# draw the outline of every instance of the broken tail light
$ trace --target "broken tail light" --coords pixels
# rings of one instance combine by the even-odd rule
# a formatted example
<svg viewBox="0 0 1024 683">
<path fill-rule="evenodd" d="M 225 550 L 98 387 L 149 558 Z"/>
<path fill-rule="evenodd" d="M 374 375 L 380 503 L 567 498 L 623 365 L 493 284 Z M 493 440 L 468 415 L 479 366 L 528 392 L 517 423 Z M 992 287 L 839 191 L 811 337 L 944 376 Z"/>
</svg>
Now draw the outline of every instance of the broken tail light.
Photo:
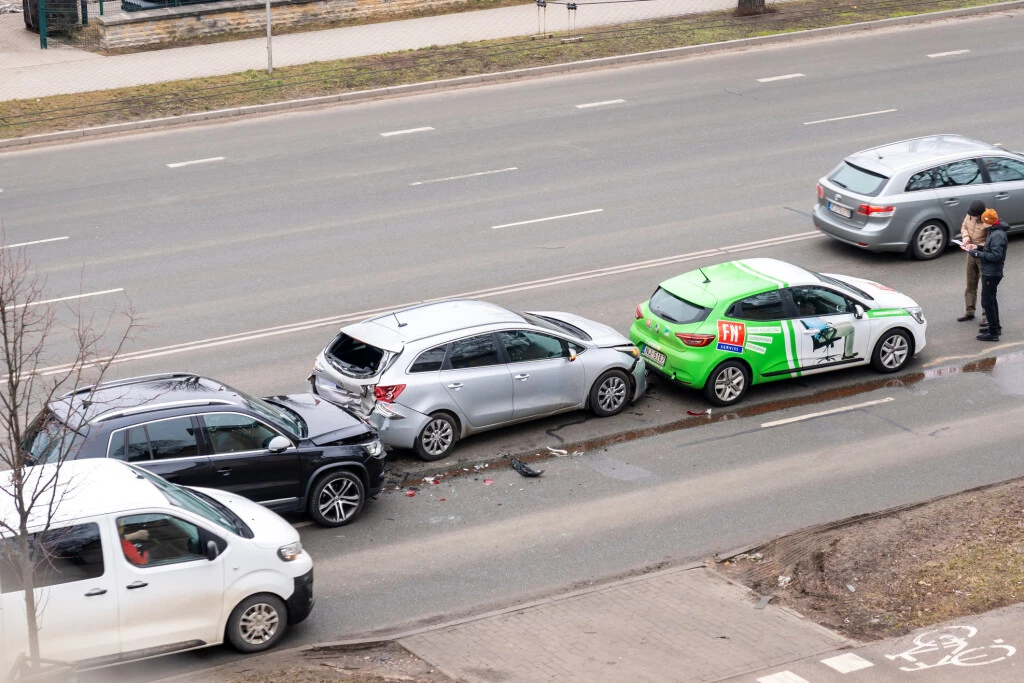
<svg viewBox="0 0 1024 683">
<path fill-rule="evenodd" d="M 378 385 L 374 387 L 374 395 L 376 400 L 385 403 L 391 403 L 398 398 L 398 397 L 406 387 L 406 384 L 397 384 L 395 385 Z"/>
</svg>

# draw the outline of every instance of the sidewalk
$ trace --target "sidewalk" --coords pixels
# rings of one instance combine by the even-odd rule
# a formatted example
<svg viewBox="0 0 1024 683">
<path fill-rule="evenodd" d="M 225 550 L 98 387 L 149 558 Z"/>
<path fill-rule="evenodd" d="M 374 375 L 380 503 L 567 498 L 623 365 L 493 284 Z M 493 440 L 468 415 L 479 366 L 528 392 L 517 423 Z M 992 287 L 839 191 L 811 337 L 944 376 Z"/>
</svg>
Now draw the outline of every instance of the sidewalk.
<svg viewBox="0 0 1024 683">
<path fill-rule="evenodd" d="M 0 15 L 0 101 L 72 93 L 263 69 L 267 66 L 266 38 L 257 38 L 123 55 L 104 56 L 63 46 L 55 49 L 39 50 L 38 36 L 26 30 L 21 14 Z M 538 31 L 538 10 L 534 4 L 283 35 L 273 38 L 273 58 L 275 67 L 416 49 L 438 45 L 531 35 Z M 578 3 L 576 30 L 600 26 L 733 8 L 737 0 L 652 0 L 587 6 L 586 2 Z M 564 31 L 569 26 L 566 7 L 552 4 L 547 9 L 547 31 Z"/>
</svg>

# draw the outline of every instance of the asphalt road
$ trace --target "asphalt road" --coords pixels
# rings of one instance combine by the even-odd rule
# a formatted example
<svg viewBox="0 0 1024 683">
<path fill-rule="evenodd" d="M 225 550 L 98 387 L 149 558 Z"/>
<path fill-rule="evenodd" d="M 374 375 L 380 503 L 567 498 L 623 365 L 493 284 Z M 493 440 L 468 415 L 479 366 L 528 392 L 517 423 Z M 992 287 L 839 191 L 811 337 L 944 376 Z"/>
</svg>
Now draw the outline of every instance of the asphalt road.
<svg viewBox="0 0 1024 683">
<path fill-rule="evenodd" d="M 1022 303 L 1013 294 L 1013 250 L 1001 301 L 1006 336 L 998 347 L 974 342 L 974 326 L 959 325 L 963 262 L 957 253 L 923 265 L 892 255 L 868 255 L 809 233 L 815 181 L 849 152 L 896 139 L 937 132 L 956 132 L 1024 149 L 1024 91 L 1005 86 L 1021 79 L 1020 15 L 1014 13 L 675 62 L 535 80 L 0 155 L 0 208 L 8 244 L 54 239 L 27 247 L 54 297 L 119 290 L 79 300 L 92 313 L 131 301 L 147 326 L 132 341 L 120 375 L 173 370 L 198 371 L 261 394 L 300 391 L 313 358 L 341 324 L 371 311 L 429 298 L 477 292 L 513 308 L 571 310 L 627 330 L 633 309 L 664 278 L 701 265 L 743 256 L 773 256 L 821 270 L 870 277 L 915 296 L 930 319 L 928 347 L 911 370 L 942 368 L 1020 348 Z M 364 520 L 341 532 L 303 530 L 318 565 L 320 606 L 291 642 L 308 642 L 518 599 L 671 559 L 686 559 L 811 523 L 1021 474 L 1012 426 L 1016 401 L 993 376 L 959 375 L 932 390 L 915 383 L 893 402 L 863 413 L 761 433 L 756 418 L 743 418 L 611 448 L 608 453 L 551 462 L 551 472 L 534 484 L 497 475 L 492 488 L 464 479 L 443 512 L 398 510 L 423 506 L 425 499 L 383 495 Z M 660 388 L 626 415 L 602 422 L 572 415 L 469 440 L 458 453 L 466 461 L 665 422 L 704 405 L 697 395 Z M 751 391 L 750 402 L 770 406 L 875 379 L 869 371 L 849 371 Z M 963 459 L 975 433 L 959 432 L 942 458 L 923 436 L 949 425 L 964 395 L 990 443 L 984 458 Z M 218 650 L 151 663 L 141 671 L 185 670 L 229 655 Z M 625 483 L 601 463 L 604 457 L 650 472 Z M 52 356 L 58 365 L 71 351 L 62 336 Z M 1002 411 L 998 429 L 989 429 L 989 410 Z M 798 73 L 802 76 L 760 83 L 757 79 Z M 675 254 L 677 263 L 648 263 Z"/>
</svg>

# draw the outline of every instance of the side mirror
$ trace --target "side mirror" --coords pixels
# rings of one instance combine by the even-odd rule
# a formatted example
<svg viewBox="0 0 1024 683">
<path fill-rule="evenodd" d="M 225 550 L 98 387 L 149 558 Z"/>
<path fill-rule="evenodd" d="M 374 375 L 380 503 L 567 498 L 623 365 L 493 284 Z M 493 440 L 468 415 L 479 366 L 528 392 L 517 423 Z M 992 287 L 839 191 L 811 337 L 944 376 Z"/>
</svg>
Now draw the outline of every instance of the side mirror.
<svg viewBox="0 0 1024 683">
<path fill-rule="evenodd" d="M 289 439 L 281 435 L 277 435 L 271 439 L 267 447 L 271 453 L 281 453 L 293 445 Z"/>
<path fill-rule="evenodd" d="M 219 554 L 219 550 L 216 542 L 212 540 L 208 540 L 206 544 L 206 556 L 208 560 L 212 562 L 217 558 Z"/>
<path fill-rule="evenodd" d="M 577 359 L 577 355 L 574 353 L 570 353 L 569 357 L 568 355 L 568 360 L 569 362 L 573 362 Z"/>
<path fill-rule="evenodd" d="M 863 318 L 865 314 L 864 308 L 859 304 L 855 304 L 854 308 L 855 314 L 855 318 L 859 320 Z"/>
</svg>

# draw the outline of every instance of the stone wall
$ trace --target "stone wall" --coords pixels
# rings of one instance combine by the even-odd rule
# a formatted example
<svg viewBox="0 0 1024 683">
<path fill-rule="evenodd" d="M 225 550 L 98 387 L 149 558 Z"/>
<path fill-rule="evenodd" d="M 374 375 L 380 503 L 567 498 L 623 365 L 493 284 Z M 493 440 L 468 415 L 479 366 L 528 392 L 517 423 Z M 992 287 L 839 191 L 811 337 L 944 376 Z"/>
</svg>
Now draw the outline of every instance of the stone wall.
<svg viewBox="0 0 1024 683">
<path fill-rule="evenodd" d="M 108 13 L 98 18 L 102 49 L 115 49 L 172 44 L 176 41 L 199 37 L 266 30 L 266 6 L 264 0 L 226 0 L 222 2 L 189 5 L 133 12 Z M 271 21 L 275 29 L 312 25 L 348 18 L 390 14 L 395 12 L 440 5 L 454 4 L 464 0 L 271 0 Z M 116 0 L 107 7 L 120 7 Z"/>
</svg>

